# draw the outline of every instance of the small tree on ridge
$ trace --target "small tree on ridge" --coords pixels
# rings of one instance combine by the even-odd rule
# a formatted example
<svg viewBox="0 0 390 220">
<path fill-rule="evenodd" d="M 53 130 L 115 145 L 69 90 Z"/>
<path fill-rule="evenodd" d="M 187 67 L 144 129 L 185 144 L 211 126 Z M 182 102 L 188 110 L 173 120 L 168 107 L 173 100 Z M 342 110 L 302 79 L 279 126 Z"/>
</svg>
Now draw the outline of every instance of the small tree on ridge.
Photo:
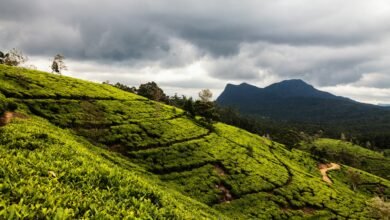
<svg viewBox="0 0 390 220">
<path fill-rule="evenodd" d="M 54 57 L 51 67 L 53 73 L 54 72 L 60 74 L 63 70 L 67 70 L 67 67 L 64 62 L 65 57 L 63 56 L 64 55 L 58 54 Z"/>
</svg>

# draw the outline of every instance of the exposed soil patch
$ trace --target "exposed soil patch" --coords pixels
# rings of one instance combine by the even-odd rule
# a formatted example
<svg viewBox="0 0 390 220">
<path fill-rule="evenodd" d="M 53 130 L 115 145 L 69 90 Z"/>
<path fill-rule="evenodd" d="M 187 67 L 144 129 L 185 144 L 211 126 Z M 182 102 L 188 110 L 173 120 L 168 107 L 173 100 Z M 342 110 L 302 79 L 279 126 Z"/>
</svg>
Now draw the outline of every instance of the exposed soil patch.
<svg viewBox="0 0 390 220">
<path fill-rule="evenodd" d="M 340 165 L 335 163 L 331 163 L 329 164 L 319 164 L 318 167 L 323 177 L 323 181 L 328 182 L 326 183 L 331 184 L 333 183 L 331 179 L 328 177 L 327 172 L 331 170 L 338 170 L 340 169 Z"/>
<path fill-rule="evenodd" d="M 126 149 L 127 148 L 123 146 L 118 144 L 115 144 L 111 146 L 108 146 L 110 151 L 111 151 L 123 154 L 123 155 L 127 155 Z"/>
<path fill-rule="evenodd" d="M 305 207 L 301 209 L 303 210 L 302 211 L 306 214 L 311 215 L 315 213 L 317 211 L 313 208 L 309 207 Z"/>
<path fill-rule="evenodd" d="M 216 188 L 217 188 L 221 191 L 222 195 L 221 200 L 220 198 L 220 203 L 228 202 L 226 203 L 228 203 L 233 200 L 233 196 L 231 195 L 230 190 L 225 187 L 222 183 L 218 184 L 217 183 Z"/>
<path fill-rule="evenodd" d="M 4 126 L 11 122 L 13 118 L 18 118 L 25 119 L 28 117 L 25 115 L 20 113 L 12 112 L 7 111 L 7 112 L 4 113 L 0 118 L 0 126 Z"/>
<path fill-rule="evenodd" d="M 219 176 L 226 176 L 226 172 L 225 172 L 224 168 L 217 164 L 214 165 L 214 170 L 216 171 Z"/>
</svg>

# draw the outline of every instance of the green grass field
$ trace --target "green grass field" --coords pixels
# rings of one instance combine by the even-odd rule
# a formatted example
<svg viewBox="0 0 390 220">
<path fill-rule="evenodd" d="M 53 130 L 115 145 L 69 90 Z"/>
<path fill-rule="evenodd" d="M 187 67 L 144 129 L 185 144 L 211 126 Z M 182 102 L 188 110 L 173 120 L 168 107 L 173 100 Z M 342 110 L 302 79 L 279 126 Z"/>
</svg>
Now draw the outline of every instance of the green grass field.
<svg viewBox="0 0 390 220">
<path fill-rule="evenodd" d="M 324 182 L 317 167 L 319 162 L 307 152 L 296 149 L 289 151 L 282 145 L 237 128 L 220 123 L 213 124 L 213 129 L 188 116 L 182 110 L 151 101 L 139 96 L 109 86 L 31 70 L 0 65 L 0 112 L 10 111 L 11 102 L 18 105 L 17 113 L 24 118 L 15 117 L 12 122 L 0 128 L 0 218 L 46 218 L 71 219 L 77 218 L 156 219 L 289 219 L 293 218 L 330 219 L 361 219 L 375 218 L 368 201 L 375 196 L 389 196 L 390 181 L 359 170 L 361 180 L 367 187 L 352 188 L 347 175 L 350 167 L 344 166 L 339 170 L 328 173 L 334 184 L 330 185 Z"/>
<path fill-rule="evenodd" d="M 339 162 L 356 168 L 361 169 L 376 175 L 390 180 L 390 157 L 385 157 L 383 153 L 378 152 L 367 149 L 349 142 L 333 139 L 321 138 L 316 140 L 312 143 L 304 143 L 301 145 L 301 149 L 321 155 L 325 159 Z"/>
</svg>

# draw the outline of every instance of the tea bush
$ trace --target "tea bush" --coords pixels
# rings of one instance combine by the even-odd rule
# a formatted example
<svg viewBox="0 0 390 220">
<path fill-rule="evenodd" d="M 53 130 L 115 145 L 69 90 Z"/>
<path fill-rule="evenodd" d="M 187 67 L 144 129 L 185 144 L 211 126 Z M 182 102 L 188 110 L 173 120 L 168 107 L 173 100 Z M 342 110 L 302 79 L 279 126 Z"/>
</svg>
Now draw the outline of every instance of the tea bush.
<svg viewBox="0 0 390 220">
<path fill-rule="evenodd" d="M 356 169 L 360 176 L 358 187 L 354 190 L 348 170 L 353 168 L 342 165 L 340 170 L 327 172 L 333 185 L 323 182 L 317 163 L 326 162 L 326 158 L 313 157 L 310 153 L 297 149 L 289 150 L 283 145 L 222 123 L 204 124 L 198 117 L 190 118 L 185 115 L 183 110 L 161 104 L 110 86 L 34 71 L 0 65 L 0 110 L 5 108 L 1 100 L 12 101 L 17 104 L 19 113 L 27 115 L 28 119 L 14 118 L 11 123 L 0 128 L 0 218 L 38 219 L 43 218 L 63 218 L 170 219 L 299 219 L 303 218 L 344 219 L 373 218 L 373 212 L 366 202 L 372 197 L 389 195 L 390 181 Z M 357 155 L 365 155 L 383 162 L 383 158 L 352 146 L 345 146 Z M 375 167 L 387 167 L 376 162 Z"/>
</svg>

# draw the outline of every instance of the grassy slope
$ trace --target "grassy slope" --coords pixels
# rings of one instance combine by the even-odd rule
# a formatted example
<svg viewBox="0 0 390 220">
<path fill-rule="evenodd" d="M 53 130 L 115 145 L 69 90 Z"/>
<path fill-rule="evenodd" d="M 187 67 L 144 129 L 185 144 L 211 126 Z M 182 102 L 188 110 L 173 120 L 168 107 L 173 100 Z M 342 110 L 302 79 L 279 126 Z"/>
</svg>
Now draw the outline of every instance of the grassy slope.
<svg viewBox="0 0 390 220">
<path fill-rule="evenodd" d="M 324 158 L 328 159 L 352 166 L 353 167 L 358 168 L 390 180 L 390 158 L 385 156 L 381 153 L 367 149 L 349 142 L 338 140 L 332 139 L 323 138 L 315 140 L 312 144 L 304 143 L 301 148 L 307 151 L 311 151 L 315 150 L 323 154 Z"/>
<path fill-rule="evenodd" d="M 121 218 L 126 217 L 148 219 L 181 218 L 216 218 L 219 214 L 205 206 L 168 189 L 159 186 L 159 181 L 133 164 L 126 161 L 114 154 L 93 146 L 84 140 L 76 137 L 70 132 L 56 127 L 44 120 L 36 117 L 23 120 L 19 119 L 1 129 L 0 138 L 0 198 L 0 218 L 5 217 L 12 219 L 16 217 L 27 218 L 57 217 L 62 218 L 86 218 L 90 217 L 103 218 L 110 216 Z M 49 171 L 54 172 L 56 179 L 48 174 Z"/>
<path fill-rule="evenodd" d="M 0 215 L 8 216 L 13 213 L 21 215 L 70 215 L 74 217 L 88 216 L 101 217 L 105 215 L 132 216 L 144 218 L 218 218 L 222 214 L 234 218 L 281 218 L 304 217 L 344 218 L 371 217 L 371 212 L 365 201 L 379 193 L 389 194 L 390 182 L 363 172 L 364 181 L 373 187 L 355 191 L 351 190 L 343 173 L 335 171 L 330 174 L 334 184 L 330 186 L 323 182 L 317 168 L 317 162 L 307 153 L 298 150 L 288 151 L 281 145 L 239 129 L 219 123 L 215 125 L 215 132 L 201 126 L 196 120 L 187 117 L 181 110 L 150 101 L 136 95 L 118 90 L 112 87 L 35 71 L 0 66 L 0 92 L 19 105 L 19 111 L 29 115 L 29 119 L 23 120 L 19 119 L 0 129 L 0 194 Z M 58 178 L 50 178 L 47 171 L 54 171 Z"/>
</svg>

